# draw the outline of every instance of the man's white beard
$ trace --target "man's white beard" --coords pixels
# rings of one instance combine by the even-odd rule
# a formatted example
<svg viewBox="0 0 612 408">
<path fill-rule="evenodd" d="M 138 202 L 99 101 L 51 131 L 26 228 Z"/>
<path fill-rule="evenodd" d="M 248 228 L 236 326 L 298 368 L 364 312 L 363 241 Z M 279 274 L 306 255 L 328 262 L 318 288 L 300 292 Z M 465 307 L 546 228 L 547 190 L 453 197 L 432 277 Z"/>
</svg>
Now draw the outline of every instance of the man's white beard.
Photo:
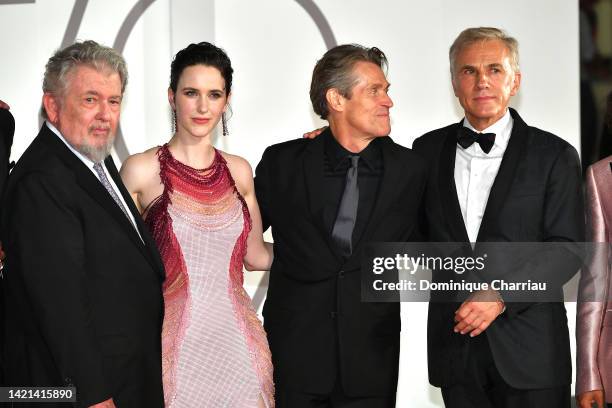
<svg viewBox="0 0 612 408">
<path fill-rule="evenodd" d="M 95 163 L 102 162 L 110 153 L 115 139 L 115 135 L 109 135 L 109 136 L 105 144 L 97 147 L 89 145 L 87 142 L 83 142 L 80 146 L 76 147 L 77 152 L 78 151 L 90 159 Z"/>
</svg>

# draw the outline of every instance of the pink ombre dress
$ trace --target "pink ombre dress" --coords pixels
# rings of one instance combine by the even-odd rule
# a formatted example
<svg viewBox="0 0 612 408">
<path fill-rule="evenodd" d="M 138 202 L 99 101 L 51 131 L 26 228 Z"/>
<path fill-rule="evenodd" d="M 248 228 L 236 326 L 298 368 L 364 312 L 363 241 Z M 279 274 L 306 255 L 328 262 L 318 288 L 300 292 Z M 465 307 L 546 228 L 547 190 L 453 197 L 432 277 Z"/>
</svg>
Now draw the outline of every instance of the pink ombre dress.
<svg viewBox="0 0 612 408">
<path fill-rule="evenodd" d="M 145 213 L 145 219 L 159 248 L 166 271 L 164 286 L 165 314 L 162 332 L 162 366 L 166 407 L 255 408 L 261 399 L 266 407 L 274 407 L 271 356 L 264 330 L 243 287 L 243 258 L 245 254 L 247 237 L 251 227 L 248 209 L 237 189 L 223 157 L 217 150 L 211 167 L 203 170 L 197 170 L 178 162 L 165 144 L 157 151 L 164 192 L 149 207 Z"/>
</svg>

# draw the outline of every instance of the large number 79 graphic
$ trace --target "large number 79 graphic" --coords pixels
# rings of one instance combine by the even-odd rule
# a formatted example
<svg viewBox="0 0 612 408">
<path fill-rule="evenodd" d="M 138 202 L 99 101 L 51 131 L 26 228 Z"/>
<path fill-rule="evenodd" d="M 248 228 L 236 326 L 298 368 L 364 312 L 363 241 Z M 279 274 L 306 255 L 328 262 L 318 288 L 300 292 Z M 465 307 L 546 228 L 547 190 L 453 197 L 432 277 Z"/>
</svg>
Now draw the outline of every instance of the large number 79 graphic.
<svg viewBox="0 0 612 408">
<path fill-rule="evenodd" d="M 120 53 L 123 53 L 124 47 L 131 32 L 136 23 L 148 8 L 155 0 L 141 0 L 136 2 L 124 20 L 116 36 L 112 47 Z M 61 45 L 62 48 L 71 44 L 75 41 L 87 6 L 88 0 L 75 0 L 75 1 Z M 130 155 L 122 135 L 121 127 L 119 124 L 114 144 L 115 150 L 121 162 Z"/>
<path fill-rule="evenodd" d="M 155 0 L 141 0 L 136 2 L 124 20 L 114 40 L 113 46 L 119 53 L 123 53 L 124 48 L 128 38 L 134 26 L 147 9 Z M 71 44 L 75 41 L 89 0 L 75 0 L 71 13 L 60 47 L 63 48 Z M 121 128 L 119 126 L 114 145 L 116 151 L 119 158 L 123 161 L 129 154 L 127 147 L 122 136 Z M 35 3 L 35 0 L 0 0 L 0 5 L 19 4 L 28 4 Z"/>
<path fill-rule="evenodd" d="M 127 40 L 132 30 L 137 22 L 147 9 L 156 0 L 139 0 L 134 5 L 124 20 L 114 40 L 113 46 L 119 53 L 123 53 Z M 307 13 L 314 22 L 318 29 L 325 43 L 327 49 L 331 48 L 336 45 L 336 40 L 330 25 L 321 11 L 313 0 L 295 0 Z M 71 44 L 75 41 L 89 0 L 75 0 L 72 10 L 61 44 L 61 49 Z M 121 127 L 119 126 L 114 144 L 117 155 L 121 161 L 128 157 L 129 153 L 122 134 Z M 35 0 L 0 0 L 0 5 L 17 4 L 24 4 L 35 3 Z"/>
</svg>

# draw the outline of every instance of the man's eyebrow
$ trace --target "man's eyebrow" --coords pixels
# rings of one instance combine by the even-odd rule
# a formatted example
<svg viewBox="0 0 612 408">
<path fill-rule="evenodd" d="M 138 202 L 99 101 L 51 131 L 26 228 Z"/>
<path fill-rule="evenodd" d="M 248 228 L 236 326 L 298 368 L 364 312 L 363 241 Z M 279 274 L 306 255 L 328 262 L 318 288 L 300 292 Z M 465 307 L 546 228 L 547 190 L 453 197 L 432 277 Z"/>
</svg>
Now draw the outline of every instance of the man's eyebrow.
<svg viewBox="0 0 612 408">
<path fill-rule="evenodd" d="M 81 95 L 86 96 L 100 96 L 100 94 L 98 91 L 94 90 L 87 90 Z M 109 99 L 122 99 L 122 95 L 120 94 L 116 95 L 113 95 L 109 96 Z"/>
<path fill-rule="evenodd" d="M 471 64 L 466 64 L 462 65 L 459 69 L 462 70 L 468 68 L 473 68 L 471 69 L 475 68 L 475 66 Z"/>
<path fill-rule="evenodd" d="M 371 89 L 372 88 L 381 88 L 390 89 L 388 88 L 392 85 L 390 83 L 386 82 L 377 82 L 370 84 Z"/>
</svg>

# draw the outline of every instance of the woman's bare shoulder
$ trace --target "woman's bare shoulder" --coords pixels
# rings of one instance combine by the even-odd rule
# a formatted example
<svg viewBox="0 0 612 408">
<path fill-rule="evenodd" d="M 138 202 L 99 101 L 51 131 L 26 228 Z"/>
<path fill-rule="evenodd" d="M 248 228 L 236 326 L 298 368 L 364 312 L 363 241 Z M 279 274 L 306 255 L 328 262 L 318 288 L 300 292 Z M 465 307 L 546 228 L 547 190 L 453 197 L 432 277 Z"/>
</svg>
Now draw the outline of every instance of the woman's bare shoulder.
<svg viewBox="0 0 612 408">
<path fill-rule="evenodd" d="M 120 173 L 124 182 L 128 187 L 131 186 L 137 189 L 149 183 L 151 179 L 159 176 L 159 162 L 157 156 L 160 147 L 158 146 L 149 149 L 141 153 L 138 153 L 130 156 L 123 162 Z"/>
<path fill-rule="evenodd" d="M 248 161 L 242 157 L 221 151 L 219 151 L 226 161 L 231 174 L 240 192 L 243 194 L 251 189 L 253 184 L 253 175 L 252 168 Z"/>
</svg>

